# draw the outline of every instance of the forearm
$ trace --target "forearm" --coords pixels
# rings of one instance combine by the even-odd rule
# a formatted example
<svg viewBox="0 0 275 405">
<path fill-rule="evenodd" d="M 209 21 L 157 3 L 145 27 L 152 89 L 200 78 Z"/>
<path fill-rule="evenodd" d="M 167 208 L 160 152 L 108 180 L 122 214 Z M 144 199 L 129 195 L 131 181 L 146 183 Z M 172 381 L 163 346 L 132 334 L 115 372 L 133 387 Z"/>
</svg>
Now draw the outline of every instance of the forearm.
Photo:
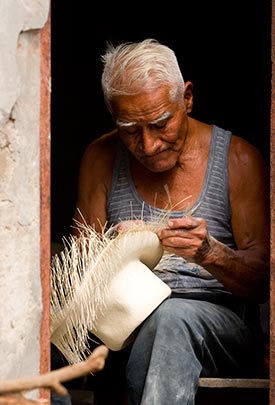
<svg viewBox="0 0 275 405">
<path fill-rule="evenodd" d="M 267 252 L 261 251 L 260 248 L 241 250 L 233 250 L 210 236 L 207 241 L 206 245 L 195 261 L 202 266 L 224 285 L 232 293 L 247 299 L 262 302 L 268 300 L 269 288 L 269 260 Z"/>
</svg>

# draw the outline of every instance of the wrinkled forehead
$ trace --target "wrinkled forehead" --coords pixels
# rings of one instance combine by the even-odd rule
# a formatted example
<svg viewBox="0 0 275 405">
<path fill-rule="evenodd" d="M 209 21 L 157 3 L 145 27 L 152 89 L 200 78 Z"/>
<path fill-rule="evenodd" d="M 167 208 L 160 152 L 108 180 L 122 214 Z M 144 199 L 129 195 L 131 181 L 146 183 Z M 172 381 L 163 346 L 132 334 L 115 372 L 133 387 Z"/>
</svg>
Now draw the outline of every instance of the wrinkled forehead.
<svg viewBox="0 0 275 405">
<path fill-rule="evenodd" d="M 160 120 L 160 117 L 167 116 L 173 108 L 174 103 L 171 100 L 169 94 L 169 90 L 166 86 L 153 91 L 140 93 L 140 94 L 128 96 L 117 96 L 113 98 L 112 103 L 113 117 L 116 121 L 118 120 L 124 122 L 132 122 L 145 120 L 148 121 Z"/>
</svg>

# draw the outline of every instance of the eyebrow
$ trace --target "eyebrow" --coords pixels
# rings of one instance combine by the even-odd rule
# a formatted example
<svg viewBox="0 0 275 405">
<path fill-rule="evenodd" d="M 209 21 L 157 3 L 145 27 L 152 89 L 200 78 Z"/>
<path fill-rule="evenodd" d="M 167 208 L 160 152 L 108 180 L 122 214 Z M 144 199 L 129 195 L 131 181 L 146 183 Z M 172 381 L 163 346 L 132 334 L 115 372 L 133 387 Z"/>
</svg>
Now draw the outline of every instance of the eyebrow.
<svg viewBox="0 0 275 405">
<path fill-rule="evenodd" d="M 154 120 L 148 122 L 148 124 L 153 125 L 170 117 L 171 113 L 170 111 L 166 111 L 160 116 Z M 123 127 L 128 127 L 133 126 L 138 124 L 138 122 L 128 122 L 117 119 L 116 121 L 116 125 Z"/>
</svg>

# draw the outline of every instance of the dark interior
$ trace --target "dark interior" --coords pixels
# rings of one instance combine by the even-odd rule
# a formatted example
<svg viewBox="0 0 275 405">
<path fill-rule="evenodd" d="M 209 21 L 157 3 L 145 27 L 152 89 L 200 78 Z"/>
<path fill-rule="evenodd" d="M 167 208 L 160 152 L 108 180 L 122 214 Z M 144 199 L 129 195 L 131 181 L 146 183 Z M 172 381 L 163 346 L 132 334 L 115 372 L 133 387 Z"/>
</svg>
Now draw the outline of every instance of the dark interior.
<svg viewBox="0 0 275 405">
<path fill-rule="evenodd" d="M 101 68 L 100 55 L 104 53 L 107 40 L 114 42 L 140 40 L 149 37 L 155 38 L 173 48 L 177 55 L 185 80 L 191 80 L 194 84 L 194 108 L 192 114 L 197 119 L 223 127 L 248 140 L 260 150 L 268 163 L 269 155 L 271 78 L 271 2 L 266 0 L 256 0 L 243 3 L 239 1 L 203 2 L 197 1 L 160 5 L 160 3 L 143 5 L 139 2 L 130 3 L 128 7 L 116 3 L 101 5 L 86 1 L 52 0 L 52 99 L 51 120 L 52 124 L 51 177 L 51 203 L 52 209 L 51 238 L 52 242 L 60 242 L 70 231 L 75 204 L 77 189 L 77 181 L 80 159 L 87 145 L 102 134 L 112 129 L 111 117 L 104 104 L 100 86 Z"/>
</svg>

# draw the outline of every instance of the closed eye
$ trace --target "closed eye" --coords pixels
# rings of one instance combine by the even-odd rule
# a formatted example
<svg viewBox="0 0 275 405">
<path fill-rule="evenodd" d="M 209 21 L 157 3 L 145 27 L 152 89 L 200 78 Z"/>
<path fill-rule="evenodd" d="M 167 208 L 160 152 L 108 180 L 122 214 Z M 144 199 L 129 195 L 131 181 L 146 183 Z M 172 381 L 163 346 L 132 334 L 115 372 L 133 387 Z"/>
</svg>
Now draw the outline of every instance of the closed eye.
<svg viewBox="0 0 275 405">
<path fill-rule="evenodd" d="M 163 120 L 159 121 L 153 124 L 150 124 L 151 127 L 157 129 L 161 129 L 165 128 L 167 124 L 167 120 Z"/>
<path fill-rule="evenodd" d="M 134 125 L 135 126 L 131 126 L 127 127 L 129 126 L 123 128 L 123 131 L 128 134 L 131 135 L 137 134 L 139 132 L 139 128 L 138 127 Z"/>
</svg>

